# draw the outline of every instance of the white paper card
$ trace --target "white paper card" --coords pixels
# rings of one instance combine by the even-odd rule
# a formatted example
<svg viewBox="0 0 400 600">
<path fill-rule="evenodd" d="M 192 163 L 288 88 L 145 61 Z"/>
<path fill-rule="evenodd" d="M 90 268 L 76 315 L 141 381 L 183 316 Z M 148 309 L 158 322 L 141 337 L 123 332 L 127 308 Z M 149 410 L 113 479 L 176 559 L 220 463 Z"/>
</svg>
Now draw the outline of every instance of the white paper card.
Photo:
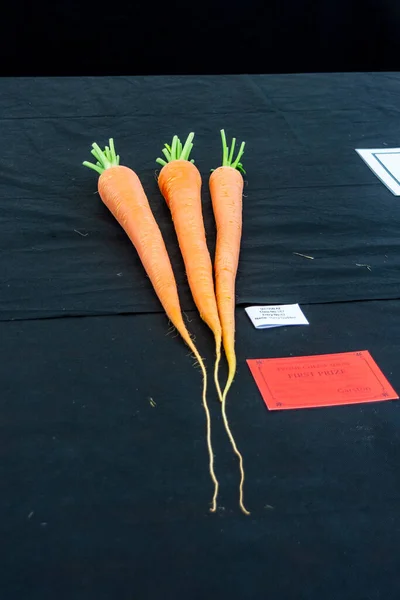
<svg viewBox="0 0 400 600">
<path fill-rule="evenodd" d="M 254 325 L 257 329 L 263 329 L 281 326 L 296 325 L 308 325 L 309 323 L 298 304 L 294 304 L 290 305 L 271 305 L 246 307 L 245 310 Z"/>
<path fill-rule="evenodd" d="M 400 148 L 384 148 L 382 149 L 356 149 L 356 151 L 381 181 L 385 184 L 394 195 L 399 196 L 400 194 Z"/>
</svg>

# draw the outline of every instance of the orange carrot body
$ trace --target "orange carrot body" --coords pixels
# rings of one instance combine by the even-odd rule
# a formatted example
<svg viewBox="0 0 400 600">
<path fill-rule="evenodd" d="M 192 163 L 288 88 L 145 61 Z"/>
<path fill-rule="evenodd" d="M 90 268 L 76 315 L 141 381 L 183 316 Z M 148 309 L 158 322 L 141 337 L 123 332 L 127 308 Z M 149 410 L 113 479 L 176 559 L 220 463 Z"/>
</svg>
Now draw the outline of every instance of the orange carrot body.
<svg viewBox="0 0 400 600">
<path fill-rule="evenodd" d="M 234 138 L 229 156 L 224 132 L 222 129 L 223 153 L 223 165 L 212 172 L 209 181 L 210 190 L 217 231 L 215 262 L 216 297 L 222 329 L 223 344 L 228 364 L 228 377 L 222 396 L 222 414 L 224 425 L 234 451 L 238 458 L 241 476 L 239 492 L 239 502 L 241 509 L 246 515 L 250 514 L 244 505 L 243 494 L 244 476 L 243 458 L 237 446 L 229 425 L 226 410 L 226 402 L 227 394 L 232 384 L 236 371 L 235 334 L 235 287 L 239 258 L 242 229 L 242 210 L 243 178 L 238 169 L 244 170 L 239 162 L 244 148 L 243 142 L 237 160 L 231 165 L 235 142 Z"/>
<path fill-rule="evenodd" d="M 222 329 L 222 340 L 228 363 L 229 371 L 227 386 L 228 390 L 232 382 L 236 371 L 235 338 L 235 285 L 239 258 L 242 229 L 242 209 L 243 177 L 239 171 L 229 166 L 222 166 L 213 171 L 209 181 L 210 190 L 217 231 L 217 235 L 215 259 L 215 279 L 217 303 Z"/>
<path fill-rule="evenodd" d="M 249 514 L 243 503 L 243 486 L 244 478 L 243 459 L 237 447 L 229 425 L 226 413 L 226 396 L 236 371 L 236 360 L 234 346 L 235 323 L 234 319 L 235 301 L 235 281 L 238 264 L 242 222 L 241 207 L 243 179 L 236 169 L 243 169 L 240 160 L 243 153 L 243 142 L 236 159 L 228 169 L 217 169 L 211 177 L 210 182 L 215 201 L 214 210 L 217 223 L 217 250 L 215 270 L 216 276 L 216 292 L 214 287 L 212 263 L 207 246 L 201 204 L 201 177 L 197 169 L 189 159 L 194 135 L 192 131 L 183 146 L 178 137 L 174 136 L 171 145 L 166 144 L 162 151 L 166 160 L 158 157 L 157 162 L 163 166 L 158 179 L 160 189 L 171 211 L 191 291 L 200 315 L 213 331 L 216 344 L 216 359 L 214 373 L 214 378 L 221 404 L 223 422 L 233 449 L 239 460 L 241 476 L 239 505 L 245 514 Z M 220 360 L 222 335 L 229 368 L 228 381 L 222 394 L 218 379 L 218 368 Z M 225 135 L 222 129 L 221 134 L 223 142 L 223 165 L 231 164 L 235 142 L 233 141 L 230 153 L 227 148 Z"/>
<path fill-rule="evenodd" d="M 171 264 L 161 232 L 152 212 L 142 185 L 137 175 L 130 169 L 124 166 L 115 166 L 105 170 L 98 180 L 98 190 L 102 200 L 123 228 L 135 247 L 148 276 L 161 303 L 168 317 L 189 346 L 191 339 L 183 320 L 180 305 L 176 283 Z"/>
<path fill-rule="evenodd" d="M 160 190 L 170 209 L 193 298 L 201 317 L 214 333 L 217 349 L 221 344 L 221 328 L 214 288 L 212 263 L 207 244 L 202 212 L 201 197 L 201 179 L 198 169 L 190 162 L 186 160 L 175 160 L 166 164 L 160 172 L 158 182 Z"/>
<path fill-rule="evenodd" d="M 160 301 L 167 315 L 198 361 L 203 375 L 203 388 L 202 399 L 207 421 L 207 443 L 209 455 L 209 468 L 211 477 L 214 484 L 214 493 L 211 511 L 215 512 L 219 485 L 214 472 L 214 457 L 211 440 L 211 420 L 206 397 L 207 387 L 207 375 L 203 360 L 192 340 L 183 320 L 176 282 L 165 244 L 160 230 L 152 212 L 140 180 L 132 169 L 119 165 L 119 156 L 115 155 L 113 141 L 110 139 L 110 148 L 106 147 L 104 152 L 94 143 L 92 152 L 98 161 L 95 165 L 86 161 L 83 164 L 97 171 L 100 175 L 98 182 L 98 189 L 101 199 L 125 231 L 135 247 L 147 274 Z"/>
</svg>

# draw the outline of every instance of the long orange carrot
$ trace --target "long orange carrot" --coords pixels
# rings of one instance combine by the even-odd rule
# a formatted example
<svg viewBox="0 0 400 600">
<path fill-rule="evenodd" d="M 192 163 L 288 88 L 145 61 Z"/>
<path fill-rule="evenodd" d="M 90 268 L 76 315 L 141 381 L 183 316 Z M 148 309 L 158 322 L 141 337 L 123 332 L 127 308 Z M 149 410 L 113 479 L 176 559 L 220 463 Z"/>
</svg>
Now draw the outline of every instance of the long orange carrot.
<svg viewBox="0 0 400 600">
<path fill-rule="evenodd" d="M 215 513 L 218 484 L 214 470 L 214 457 L 211 441 L 211 423 L 209 410 L 206 397 L 207 385 L 207 376 L 203 360 L 192 340 L 183 320 L 176 283 L 171 264 L 161 232 L 151 210 L 145 193 L 139 178 L 132 169 L 119 165 L 119 156 L 116 155 L 113 140 L 111 139 L 103 152 L 96 143 L 92 144 L 92 153 L 97 160 L 96 164 L 85 161 L 84 165 L 93 169 L 99 173 L 98 188 L 101 199 L 124 229 L 137 251 L 148 276 L 159 299 L 168 317 L 180 334 L 198 361 L 203 375 L 203 386 L 202 399 L 207 421 L 207 441 L 209 456 L 209 468 L 211 477 L 214 484 L 214 493 L 211 511 Z"/>
<path fill-rule="evenodd" d="M 189 157 L 193 144 L 194 133 L 190 133 L 183 147 L 177 135 L 173 137 L 171 147 L 167 143 L 162 151 L 166 160 L 159 158 L 155 161 L 163 166 L 159 174 L 158 183 L 161 192 L 171 212 L 192 295 L 201 317 L 207 324 L 214 334 L 216 350 L 216 358 L 214 370 L 214 378 L 219 396 L 222 400 L 222 394 L 218 379 L 218 370 L 221 354 L 221 343 L 222 335 L 215 294 L 212 264 L 206 241 L 206 236 L 202 212 L 201 195 L 201 176 L 193 160 L 189 161 Z"/>
<path fill-rule="evenodd" d="M 242 143 L 237 157 L 233 159 L 236 139 L 234 137 L 229 151 L 227 144 L 224 130 L 221 130 L 223 153 L 222 166 L 213 171 L 210 177 L 209 184 L 214 214 L 216 222 L 217 235 L 215 261 L 215 279 L 217 303 L 222 329 L 223 344 L 228 364 L 228 378 L 222 396 L 222 415 L 226 430 L 234 451 L 238 455 L 241 475 L 240 490 L 240 507 L 244 513 L 249 514 L 243 503 L 243 489 L 244 479 L 243 458 L 237 447 L 229 426 L 226 414 L 226 398 L 233 381 L 236 371 L 235 334 L 235 283 L 238 266 L 242 229 L 242 208 L 243 178 L 241 174 L 244 170 L 240 160 L 243 154 L 245 143 Z"/>
</svg>

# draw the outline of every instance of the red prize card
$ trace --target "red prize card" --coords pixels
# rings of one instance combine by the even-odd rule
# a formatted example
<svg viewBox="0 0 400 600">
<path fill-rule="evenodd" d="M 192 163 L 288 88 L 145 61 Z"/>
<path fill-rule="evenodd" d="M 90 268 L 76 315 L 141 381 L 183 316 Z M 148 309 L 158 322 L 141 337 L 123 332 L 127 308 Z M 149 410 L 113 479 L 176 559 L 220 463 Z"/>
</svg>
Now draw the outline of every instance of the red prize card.
<svg viewBox="0 0 400 600">
<path fill-rule="evenodd" d="M 271 410 L 277 410 L 329 406 L 398 399 L 399 397 L 389 383 L 367 350 L 354 352 L 309 356 L 268 359 L 252 359 L 246 360 L 267 406 Z"/>
</svg>

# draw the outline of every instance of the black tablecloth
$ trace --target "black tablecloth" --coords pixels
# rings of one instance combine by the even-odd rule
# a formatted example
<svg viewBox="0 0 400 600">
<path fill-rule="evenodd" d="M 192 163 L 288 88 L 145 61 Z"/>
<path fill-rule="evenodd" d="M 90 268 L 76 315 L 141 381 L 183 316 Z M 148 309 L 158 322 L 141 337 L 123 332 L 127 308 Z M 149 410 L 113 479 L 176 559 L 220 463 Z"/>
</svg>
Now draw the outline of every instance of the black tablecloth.
<svg viewBox="0 0 400 600">
<path fill-rule="evenodd" d="M 3 147 L 0 159 L 1 278 L 0 319 L 160 311 L 159 304 L 124 233 L 102 205 L 97 193 L 97 175 L 80 164 L 91 157 L 89 148 L 94 140 L 103 145 L 113 136 L 123 162 L 138 171 L 171 253 L 184 309 L 193 309 L 168 209 L 157 187 L 155 160 L 164 144 L 176 133 L 183 137 L 192 129 L 196 134 L 193 155 L 203 176 L 204 212 L 211 252 L 214 244 L 214 225 L 208 191 L 208 171 L 221 162 L 219 130 L 223 126 L 229 135 L 248 141 L 244 161 L 247 170 L 243 244 L 237 284 L 237 304 L 268 302 L 322 302 L 400 297 L 400 246 L 397 224 L 400 218 L 400 204 L 360 160 L 354 148 L 398 145 L 400 127 L 398 123 L 400 78 L 397 74 L 341 74 L 325 75 L 197 77 L 6 79 L 1 82 L 0 107 Z M 294 253 L 314 256 L 314 260 L 305 259 Z"/>
<path fill-rule="evenodd" d="M 397 226 L 399 201 L 373 176 L 354 151 L 356 147 L 398 146 L 397 120 L 400 79 L 395 73 L 273 77 L 20 79 L 1 80 L 0 109 L 3 143 L 0 159 L 0 286 L 1 349 L 0 536 L 3 552 L 0 570 L 1 599 L 80 600 L 191 598 L 336 600 L 397 599 L 399 586 L 400 494 L 398 466 L 400 455 L 400 405 L 398 401 L 268 413 L 244 359 L 369 350 L 395 389 L 400 391 L 399 355 L 400 317 Z M 161 313 L 130 243 L 96 196 L 96 175 L 81 166 L 94 139 L 102 144 L 113 135 L 121 155 L 140 175 L 171 252 L 189 325 L 211 371 L 213 352 L 211 335 L 192 308 L 169 216 L 156 184 L 154 160 L 163 144 L 175 133 L 198 132 L 194 156 L 203 176 L 204 211 L 212 251 L 214 233 L 206 182 L 208 170 L 219 162 L 219 127 L 248 142 L 243 246 L 238 283 L 237 332 L 238 373 L 228 401 L 231 425 L 246 462 L 245 497 L 251 516 L 242 515 L 237 506 L 238 468 L 222 425 L 218 401 L 210 385 L 216 469 L 222 487 L 217 515 L 208 512 L 212 489 L 208 474 L 200 375 L 181 340 L 169 334 L 168 319 Z M 245 313 L 244 304 L 299 301 L 311 325 L 256 331 Z M 315 256 L 310 261 L 293 252 Z"/>
<path fill-rule="evenodd" d="M 238 470 L 223 428 L 217 400 L 211 391 L 214 448 L 221 489 L 218 515 L 208 513 L 212 490 L 208 474 L 204 416 L 200 396 L 201 379 L 180 339 L 167 336 L 168 325 L 164 315 L 111 316 L 2 323 L 2 353 L 0 376 L 3 385 L 1 431 L 1 536 L 4 552 L 1 569 L 2 598 L 61 599 L 161 598 L 170 597 L 253 599 L 261 597 L 358 600 L 397 597 L 400 530 L 399 502 L 400 405 L 397 401 L 296 411 L 268 412 L 250 375 L 245 359 L 368 349 L 396 390 L 400 389 L 398 364 L 400 331 L 400 302 L 383 301 L 303 306 L 311 326 L 255 331 L 243 309 L 238 309 L 238 373 L 229 401 L 230 422 L 245 459 L 246 474 L 245 497 L 252 516 L 242 516 L 237 505 Z M 204 355 L 212 356 L 212 343 L 195 314 L 188 315 Z"/>
</svg>

